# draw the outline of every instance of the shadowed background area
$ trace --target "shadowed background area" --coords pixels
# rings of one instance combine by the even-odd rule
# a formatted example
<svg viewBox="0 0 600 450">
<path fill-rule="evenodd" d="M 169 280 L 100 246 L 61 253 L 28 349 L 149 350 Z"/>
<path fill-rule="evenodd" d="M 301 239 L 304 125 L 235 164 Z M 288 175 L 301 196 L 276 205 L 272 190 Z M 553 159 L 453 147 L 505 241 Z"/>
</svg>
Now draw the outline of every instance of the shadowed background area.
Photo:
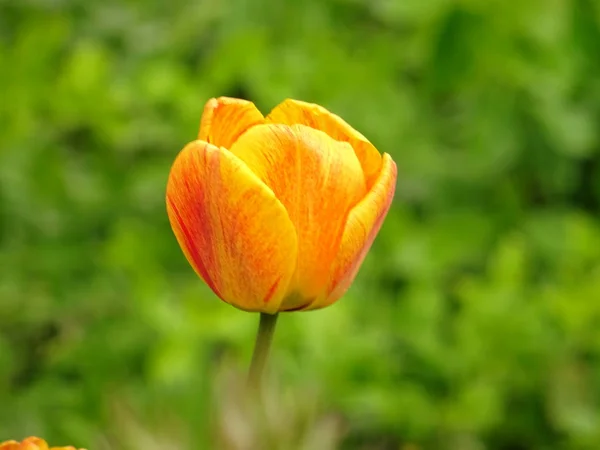
<svg viewBox="0 0 600 450">
<path fill-rule="evenodd" d="M 195 0 L 17 0 L 0 0 L 0 440 L 38 434 L 57 445 L 69 443 L 100 450 L 231 449 L 330 450 L 592 450 L 600 448 L 600 4 L 594 0 L 376 0 Z M 204 101 L 220 94 L 251 99 L 265 113 L 287 96 L 318 103 L 343 117 L 397 162 L 399 171 L 396 201 L 352 289 L 343 300 L 327 310 L 281 316 L 271 362 L 269 426 L 252 424 L 258 415 L 242 409 L 238 374 L 248 363 L 258 316 L 238 311 L 218 300 L 192 272 L 171 233 L 163 197 L 169 168 L 178 151 L 195 137 Z"/>
</svg>

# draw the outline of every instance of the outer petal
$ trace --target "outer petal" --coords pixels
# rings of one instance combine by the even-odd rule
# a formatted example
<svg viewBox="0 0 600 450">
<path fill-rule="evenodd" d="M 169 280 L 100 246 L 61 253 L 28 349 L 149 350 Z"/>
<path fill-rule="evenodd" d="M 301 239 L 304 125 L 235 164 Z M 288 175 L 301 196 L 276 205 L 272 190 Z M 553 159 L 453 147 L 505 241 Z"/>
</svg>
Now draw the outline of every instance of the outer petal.
<svg viewBox="0 0 600 450">
<path fill-rule="evenodd" d="M 242 135 L 230 150 L 248 165 L 272 190 L 287 210 L 298 235 L 297 267 L 288 291 L 290 295 L 284 300 L 281 309 L 288 310 L 305 306 L 323 293 L 327 286 L 330 270 L 337 253 L 348 212 L 366 194 L 365 179 L 358 160 L 349 143 L 336 141 L 324 133 L 303 125 L 288 126 L 271 124 L 255 126 Z"/>
<path fill-rule="evenodd" d="M 380 174 L 371 190 L 363 200 L 353 208 L 349 215 L 344 231 L 340 248 L 332 268 L 330 282 L 328 288 L 327 295 L 320 298 L 305 309 L 318 309 L 332 304 L 345 293 L 352 283 L 362 263 L 382 225 L 383 221 L 389 210 L 395 190 L 397 171 L 396 165 L 388 154 L 383 154 L 383 160 L 382 169 Z"/>
<path fill-rule="evenodd" d="M 224 97 L 210 99 L 205 105 L 201 120 L 198 139 L 213 144 L 218 147 L 230 148 L 233 143 L 241 134 L 254 125 L 264 122 L 264 117 L 252 102 L 244 100 Z"/>
<path fill-rule="evenodd" d="M 273 313 L 277 311 L 293 273 L 297 257 L 297 240 L 295 230 L 286 210 L 270 189 L 241 161 L 226 149 L 216 147 L 201 141 L 194 141 L 185 147 L 174 162 L 167 185 L 167 210 L 172 227 L 179 243 L 192 267 L 221 299 L 243 310 Z"/>
<path fill-rule="evenodd" d="M 335 140 L 348 142 L 352 145 L 364 172 L 367 185 L 370 189 L 381 169 L 381 155 L 373 145 L 360 133 L 353 128 L 340 117 L 330 112 L 321 106 L 291 99 L 287 99 L 273 109 L 267 117 L 266 122 L 288 124 L 302 124 L 312 128 L 322 130 Z"/>
</svg>

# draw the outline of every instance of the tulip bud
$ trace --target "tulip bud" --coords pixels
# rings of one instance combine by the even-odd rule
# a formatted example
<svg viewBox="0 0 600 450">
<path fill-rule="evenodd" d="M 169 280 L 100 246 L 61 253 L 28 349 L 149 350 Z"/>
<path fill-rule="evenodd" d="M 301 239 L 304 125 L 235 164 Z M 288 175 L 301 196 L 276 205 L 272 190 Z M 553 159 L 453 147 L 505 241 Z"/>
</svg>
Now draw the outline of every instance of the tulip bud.
<svg viewBox="0 0 600 450">
<path fill-rule="evenodd" d="M 187 259 L 201 279 L 223 300 L 240 309 L 272 314 L 282 311 L 318 309 L 332 304 L 345 293 L 353 281 L 391 205 L 396 183 L 396 165 L 388 154 L 381 155 L 369 141 L 339 117 L 320 106 L 287 99 L 265 117 L 248 101 L 228 98 L 210 99 L 204 109 L 198 139 L 188 144 L 175 159 L 168 180 L 166 198 L 168 215 L 175 235 Z"/>
</svg>

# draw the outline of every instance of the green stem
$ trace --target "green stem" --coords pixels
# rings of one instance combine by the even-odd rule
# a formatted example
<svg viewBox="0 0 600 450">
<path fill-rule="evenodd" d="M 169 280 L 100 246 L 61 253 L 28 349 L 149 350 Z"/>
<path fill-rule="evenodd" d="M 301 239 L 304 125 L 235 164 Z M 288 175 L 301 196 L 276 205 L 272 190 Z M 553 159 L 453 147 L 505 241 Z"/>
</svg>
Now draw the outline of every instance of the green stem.
<svg viewBox="0 0 600 450">
<path fill-rule="evenodd" d="M 260 313 L 260 320 L 253 353 L 248 376 L 248 382 L 250 387 L 254 389 L 260 389 L 260 386 L 264 370 L 268 356 L 278 316 L 278 314 L 272 314 Z"/>
</svg>

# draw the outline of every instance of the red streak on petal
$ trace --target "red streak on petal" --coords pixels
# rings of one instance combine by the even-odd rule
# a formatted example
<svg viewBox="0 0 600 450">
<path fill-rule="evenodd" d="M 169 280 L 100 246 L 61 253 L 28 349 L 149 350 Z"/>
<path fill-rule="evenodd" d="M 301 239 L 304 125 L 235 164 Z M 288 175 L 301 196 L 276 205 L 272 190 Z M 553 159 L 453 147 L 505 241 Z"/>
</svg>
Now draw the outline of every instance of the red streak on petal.
<svg viewBox="0 0 600 450">
<path fill-rule="evenodd" d="M 311 300 L 307 300 L 307 302 L 300 306 L 284 310 L 286 311 L 284 312 L 290 312 L 301 311 L 305 309 L 311 305 L 315 300 L 314 298 L 309 299 Z"/>
<path fill-rule="evenodd" d="M 271 286 L 264 299 L 264 303 L 266 304 L 271 300 L 277 289 L 277 288 L 281 281 L 282 277 L 279 277 L 273 285 Z"/>
<path fill-rule="evenodd" d="M 184 223 L 178 210 L 171 198 L 168 198 L 169 205 L 176 216 L 179 225 L 183 234 L 185 247 L 189 253 L 195 267 L 198 271 L 202 278 L 215 294 L 221 298 L 222 297 L 219 291 L 209 275 L 205 265 L 204 264 L 197 248 L 194 242 L 193 236 Z M 202 233 L 205 230 L 201 230 Z"/>
</svg>

